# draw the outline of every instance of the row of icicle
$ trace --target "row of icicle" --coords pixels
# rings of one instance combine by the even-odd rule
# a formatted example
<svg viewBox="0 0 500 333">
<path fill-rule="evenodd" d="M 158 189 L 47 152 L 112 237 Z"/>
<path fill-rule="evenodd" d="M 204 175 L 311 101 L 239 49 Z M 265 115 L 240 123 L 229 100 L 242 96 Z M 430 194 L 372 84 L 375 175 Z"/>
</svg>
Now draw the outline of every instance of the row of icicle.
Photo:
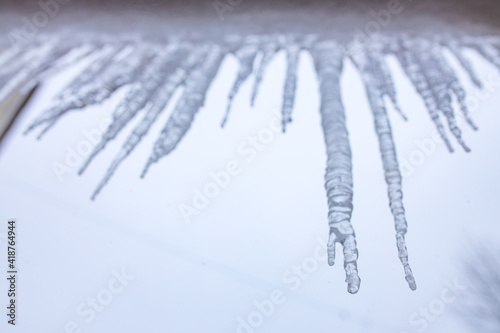
<svg viewBox="0 0 500 333">
<path fill-rule="evenodd" d="M 26 133 L 40 128 L 39 139 L 65 115 L 89 105 L 101 103 L 121 87 L 129 85 L 130 89 L 113 113 L 113 120 L 79 171 L 81 175 L 96 156 L 139 114 L 142 118 L 129 135 L 92 196 L 93 201 L 108 182 L 121 163 L 127 158 L 146 135 L 179 87 L 183 87 L 183 92 L 158 138 L 142 173 L 143 178 L 150 167 L 175 149 L 189 129 L 197 113 L 203 106 L 207 91 L 226 55 L 232 53 L 238 59 L 240 66 L 228 98 L 228 105 L 222 123 L 223 127 L 228 121 L 233 101 L 241 86 L 255 72 L 250 104 L 254 105 L 266 68 L 276 54 L 282 50 L 286 51 L 287 63 L 282 106 L 282 120 L 283 132 L 291 121 L 297 83 L 297 70 L 301 51 L 309 52 L 314 60 L 320 86 L 322 126 L 327 150 L 327 164 L 325 180 L 329 211 L 328 218 L 330 233 L 328 244 L 329 265 L 334 264 L 336 242 L 343 246 L 344 264 L 349 293 L 356 293 L 360 286 L 357 263 L 358 253 L 354 229 L 351 223 L 353 189 L 351 152 L 340 88 L 340 78 L 344 61 L 348 58 L 360 72 L 373 115 L 387 184 L 391 210 L 394 217 L 398 254 L 403 266 L 407 282 L 412 290 L 416 290 L 416 283 L 409 265 L 405 239 L 407 225 L 402 197 L 402 182 L 392 132 L 384 98 L 390 100 L 397 112 L 406 120 L 397 101 L 395 89 L 385 55 L 394 55 L 424 102 L 430 117 L 450 152 L 454 149 L 442 120 L 446 121 L 448 129 L 465 151 L 469 151 L 457 124 L 452 102 L 456 100 L 464 117 L 472 128 L 476 129 L 467 109 L 465 91 L 461 86 L 456 74 L 441 51 L 446 47 L 455 57 L 477 87 L 481 87 L 481 81 L 463 52 L 466 47 L 475 50 L 488 61 L 500 69 L 500 44 L 496 38 L 447 38 L 445 42 L 410 36 L 376 37 L 366 44 L 357 44 L 355 50 L 348 54 L 336 41 L 319 40 L 312 36 L 279 36 L 249 36 L 245 38 L 230 38 L 224 43 L 198 42 L 178 40 L 163 45 L 131 40 L 72 43 L 52 37 L 43 37 L 26 47 L 4 47 L 0 53 L 0 102 L 16 91 L 29 89 L 54 72 L 86 57 L 93 57 L 86 68 L 62 91 L 56 96 L 51 107 L 41 113 L 27 129 Z"/>
</svg>

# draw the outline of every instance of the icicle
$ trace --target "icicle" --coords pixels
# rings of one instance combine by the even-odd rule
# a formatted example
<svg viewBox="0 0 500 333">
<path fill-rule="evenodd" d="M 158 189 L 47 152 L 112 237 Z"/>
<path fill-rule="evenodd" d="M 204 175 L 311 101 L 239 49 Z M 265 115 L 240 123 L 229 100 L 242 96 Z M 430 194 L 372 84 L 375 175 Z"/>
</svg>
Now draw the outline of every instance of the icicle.
<svg viewBox="0 0 500 333">
<path fill-rule="evenodd" d="M 421 67 L 416 58 L 415 54 L 403 39 L 400 38 L 397 45 L 394 45 L 395 49 L 393 50 L 407 76 L 412 82 L 419 95 L 421 96 L 425 104 L 429 114 L 439 134 L 449 151 L 453 152 L 454 150 L 445 132 L 444 127 L 439 117 L 439 111 L 430 86 L 422 71 Z"/>
<path fill-rule="evenodd" d="M 221 127 L 224 127 L 227 121 L 229 114 L 231 110 L 233 100 L 235 96 L 239 90 L 240 86 L 246 81 L 253 71 L 253 64 L 256 56 L 259 49 L 259 45 L 258 40 L 253 40 L 256 38 L 252 38 L 249 42 L 243 45 L 235 54 L 239 61 L 240 67 L 236 78 L 228 97 L 228 102 L 227 109 L 221 124 Z"/>
<path fill-rule="evenodd" d="M 373 44 L 369 49 L 370 54 L 373 60 L 377 62 L 376 72 L 378 87 L 383 96 L 387 96 L 391 101 L 395 109 L 404 120 L 407 121 L 407 116 L 402 110 L 397 100 L 394 84 L 391 73 L 382 51 L 382 47 L 381 43 L 377 42 L 374 48 Z"/>
<path fill-rule="evenodd" d="M 292 122 L 292 113 L 294 105 L 297 77 L 296 77 L 298 66 L 299 59 L 299 55 L 301 48 L 298 44 L 292 44 L 286 47 L 287 53 L 287 71 L 285 81 L 283 97 L 282 108 L 282 122 L 283 132 L 286 132 L 286 127 L 288 123 Z"/>
<path fill-rule="evenodd" d="M 167 78 L 167 75 L 174 71 L 176 67 L 186 54 L 185 48 L 180 48 L 175 44 L 165 48 L 147 67 L 141 77 L 117 108 L 114 112 L 112 122 L 103 135 L 100 141 L 90 154 L 79 171 L 79 176 L 83 173 L 95 156 L 104 149 L 108 142 L 114 139 L 118 134 L 134 117 L 137 113 L 146 106 L 151 97 Z"/>
<path fill-rule="evenodd" d="M 471 118 L 466 103 L 466 95 L 465 91 L 461 86 L 457 76 L 455 72 L 443 55 L 440 45 L 436 43 L 432 43 L 430 49 L 430 53 L 435 60 L 435 66 L 440 69 L 442 74 L 441 79 L 448 88 L 456 97 L 462 113 L 465 119 L 469 126 L 475 130 L 477 130 L 477 127 Z"/>
<path fill-rule="evenodd" d="M 136 47 L 128 46 L 113 58 L 113 62 L 106 67 L 99 76 L 82 87 L 76 95 L 77 101 L 74 100 L 64 108 L 61 104 L 59 107 L 59 113 L 49 121 L 48 128 L 52 127 L 63 115 L 70 111 L 77 111 L 87 106 L 97 104 L 102 102 L 108 98 L 119 88 L 134 81 L 150 58 L 150 51 L 142 47 Z"/>
<path fill-rule="evenodd" d="M 394 217 L 398 254 L 404 269 L 406 279 L 411 290 L 416 290 L 416 285 L 414 277 L 408 262 L 408 254 L 405 239 L 405 235 L 407 232 L 407 223 L 405 215 L 405 211 L 402 199 L 402 179 L 397 158 L 390 122 L 384 105 L 383 94 L 380 87 L 379 80 L 380 64 L 377 59 L 373 59 L 370 50 L 365 49 L 364 52 L 356 52 L 351 54 L 351 58 L 360 72 L 364 82 L 366 92 L 373 115 L 381 153 L 386 181 L 388 186 L 388 192 L 391 210 Z"/>
<path fill-rule="evenodd" d="M 109 46 L 105 46 L 99 53 L 98 57 L 88 66 L 84 69 L 82 73 L 61 92 L 56 97 L 52 107 L 43 112 L 27 129 L 24 134 L 27 134 L 37 127 L 45 123 L 49 123 L 38 136 L 38 140 L 54 125 L 56 120 L 69 109 L 80 107 L 81 101 L 79 94 L 82 90 L 83 87 L 93 80 L 109 65 L 113 58 L 121 49 L 121 47 Z"/>
<path fill-rule="evenodd" d="M 337 44 L 333 42 L 324 42 L 315 46 L 312 52 L 320 85 L 321 103 L 320 109 L 327 152 L 327 165 L 325 177 L 325 187 L 327 192 L 329 211 L 328 218 L 330 230 L 328 245 L 328 264 L 333 266 L 335 259 L 335 247 L 337 242 L 343 246 L 344 254 L 344 268 L 346 272 L 346 281 L 348 285 L 348 293 L 357 293 L 360 286 L 360 279 L 358 274 L 357 263 L 358 253 L 355 233 L 351 222 L 353 189 L 351 151 L 345 119 L 344 109 L 341 100 L 339 79 L 342 69 L 343 54 Z"/>
<path fill-rule="evenodd" d="M 258 69 L 256 73 L 254 84 L 251 97 L 251 106 L 253 107 L 255 103 L 255 100 L 257 96 L 259 88 L 261 84 L 264 74 L 266 68 L 279 49 L 279 44 L 272 38 L 270 41 L 264 44 L 262 52 L 262 57 Z"/>
<path fill-rule="evenodd" d="M 91 199 L 94 200 L 108 182 L 119 166 L 130 154 L 148 132 L 150 128 L 167 105 L 171 97 L 175 91 L 185 80 L 190 71 L 198 65 L 206 53 L 208 47 L 199 47 L 192 52 L 189 56 L 171 76 L 163 86 L 155 93 L 143 119 L 137 126 L 124 144 L 94 192 Z"/>
<path fill-rule="evenodd" d="M 12 85 L 12 81 L 18 81 L 18 76 L 23 73 L 27 70 L 32 70 L 39 61 L 40 57 L 44 57 L 53 47 L 55 47 L 57 43 L 53 38 L 42 43 L 36 44 L 34 46 L 24 50 L 18 55 L 9 62 L 7 66 L 0 67 L 0 87 L 5 91 L 5 85 Z M 3 92 L 0 94 L 4 94 Z"/>
<path fill-rule="evenodd" d="M 459 62 L 464 70 L 468 73 L 469 77 L 476 87 L 481 88 L 482 88 L 482 84 L 481 81 L 477 75 L 470 61 L 466 58 L 457 42 L 450 42 L 446 44 L 447 47 L 454 56 Z"/>
<path fill-rule="evenodd" d="M 438 109 L 442 111 L 447 120 L 449 129 L 466 152 L 470 152 L 470 149 L 465 143 L 462 138 L 461 132 L 456 123 L 454 112 L 452 105 L 452 99 L 450 93 L 450 80 L 449 73 L 446 69 L 441 67 L 446 60 L 440 60 L 441 55 L 440 50 L 436 50 L 436 44 L 422 39 L 415 39 L 411 44 L 411 51 L 416 55 L 417 60 L 420 64 L 420 68 L 427 80 L 435 100 Z"/>
<path fill-rule="evenodd" d="M 178 103 L 156 142 L 152 153 L 141 175 L 143 179 L 152 163 L 157 163 L 159 159 L 173 151 L 189 129 L 193 121 L 196 114 L 203 105 L 207 91 L 217 72 L 224 57 L 224 52 L 220 47 L 213 45 L 209 51 L 202 65 L 191 73 L 187 80 L 185 89 Z"/>
</svg>

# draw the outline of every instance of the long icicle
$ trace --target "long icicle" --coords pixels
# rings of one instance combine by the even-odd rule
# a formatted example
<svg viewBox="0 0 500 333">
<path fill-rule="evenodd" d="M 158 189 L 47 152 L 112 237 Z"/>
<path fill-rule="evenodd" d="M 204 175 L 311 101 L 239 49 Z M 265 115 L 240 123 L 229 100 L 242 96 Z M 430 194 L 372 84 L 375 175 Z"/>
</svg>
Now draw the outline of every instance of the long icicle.
<svg viewBox="0 0 500 333">
<path fill-rule="evenodd" d="M 299 44 L 293 43 L 286 47 L 287 53 L 287 69 L 284 87 L 282 107 L 282 124 L 283 132 L 285 132 L 287 124 L 292 122 L 292 113 L 294 105 L 296 89 L 297 81 L 297 72 L 299 59 L 299 55 L 301 48 Z"/>
<path fill-rule="evenodd" d="M 411 290 L 416 290 L 416 285 L 415 280 L 408 261 L 408 253 L 405 240 L 405 236 L 407 232 L 407 223 L 405 215 L 405 211 L 402 199 L 402 178 L 400 170 L 390 123 L 383 100 L 384 93 L 380 88 L 380 84 L 378 75 L 380 64 L 377 59 L 371 56 L 371 52 L 365 48 L 365 52 L 356 52 L 351 54 L 351 58 L 358 69 L 363 79 L 368 100 L 373 114 L 375 127 L 379 142 L 385 176 L 388 187 L 388 193 L 391 211 L 394 217 L 398 255 L 404 269 L 406 279 Z"/>
<path fill-rule="evenodd" d="M 392 50 L 400 63 L 404 71 L 423 100 L 426 106 L 428 112 L 439 134 L 449 151 L 453 152 L 454 150 L 447 136 L 443 125 L 439 116 L 439 111 L 430 86 L 421 70 L 420 65 L 406 43 L 402 38 L 398 38 L 397 43 L 391 46 Z"/>
<path fill-rule="evenodd" d="M 193 71 L 187 80 L 185 89 L 179 101 L 156 142 L 152 153 L 140 177 L 144 178 L 151 165 L 174 150 L 190 128 L 196 114 L 203 105 L 207 91 L 216 75 L 224 57 L 224 50 L 220 47 L 214 44 L 209 50 L 203 64 L 198 68 Z"/>
<path fill-rule="evenodd" d="M 146 68 L 140 79 L 134 85 L 123 101 L 119 104 L 113 114 L 112 122 L 104 133 L 100 141 L 94 148 L 78 172 L 79 176 L 83 173 L 92 161 L 106 146 L 109 142 L 115 138 L 118 134 L 135 116 L 138 112 L 146 106 L 153 95 L 166 80 L 168 75 L 175 70 L 176 66 L 180 63 L 182 58 L 186 55 L 186 47 L 181 47 L 177 44 L 173 44 L 164 48 L 150 64 Z"/>
<path fill-rule="evenodd" d="M 329 230 L 328 251 L 328 262 L 331 267 L 335 261 L 335 247 L 337 242 L 343 246 L 344 256 L 344 267 L 346 274 L 347 289 L 349 293 L 357 293 L 360 287 L 360 280 L 357 267 L 358 252 L 355 233 L 351 223 L 353 188 L 351 152 L 343 105 L 341 101 L 340 84 L 340 77 L 343 65 L 343 55 L 338 45 L 333 42 L 323 42 L 316 45 L 312 52 L 320 86 L 321 102 L 320 109 L 327 153 L 327 165 L 325 177 L 325 186 L 327 194 L 329 211 L 328 216 Z"/>
<path fill-rule="evenodd" d="M 252 74 L 254 61 L 259 49 L 259 42 L 253 36 L 250 41 L 246 42 L 242 47 L 237 50 L 235 54 L 239 61 L 240 67 L 237 76 L 230 92 L 228 96 L 228 102 L 225 114 L 220 127 L 224 127 L 228 119 L 231 109 L 233 101 L 241 86 L 248 78 Z"/>
<path fill-rule="evenodd" d="M 130 154 L 148 132 L 150 128 L 167 105 L 175 91 L 179 86 L 183 84 L 190 71 L 198 65 L 206 53 L 207 47 L 203 46 L 194 50 L 189 56 L 171 76 L 163 87 L 156 92 L 152 99 L 151 104 L 144 117 L 129 136 L 94 192 L 91 198 L 93 201 L 109 181 L 119 166 Z"/>
</svg>

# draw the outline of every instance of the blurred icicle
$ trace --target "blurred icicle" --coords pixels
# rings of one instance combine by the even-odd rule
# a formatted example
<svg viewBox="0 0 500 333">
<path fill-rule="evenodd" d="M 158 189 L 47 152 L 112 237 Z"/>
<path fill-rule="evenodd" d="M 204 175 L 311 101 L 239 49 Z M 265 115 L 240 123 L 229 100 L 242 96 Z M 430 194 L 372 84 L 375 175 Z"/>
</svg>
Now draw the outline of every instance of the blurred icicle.
<svg viewBox="0 0 500 333">
<path fill-rule="evenodd" d="M 409 285 L 410 289 L 415 290 L 416 286 L 415 280 L 408 261 L 408 254 L 405 240 L 405 236 L 407 232 L 407 223 L 405 215 L 405 211 L 402 199 L 402 179 L 397 158 L 395 146 L 389 119 L 384 104 L 383 98 L 385 93 L 380 82 L 380 68 L 381 64 L 380 59 L 377 55 L 367 48 L 362 52 L 356 52 L 351 55 L 353 62 L 358 69 L 362 77 L 370 106 L 373 114 L 375 127 L 379 142 L 385 177 L 388 187 L 388 192 L 391 210 L 394 217 L 398 254 L 404 269 L 406 279 Z"/>
<path fill-rule="evenodd" d="M 185 46 L 181 47 L 177 44 L 173 44 L 166 47 L 161 51 L 157 55 L 147 67 L 138 80 L 132 87 L 125 98 L 119 104 L 113 114 L 112 122 L 104 133 L 100 141 L 89 155 L 78 173 L 81 175 L 86 169 L 95 156 L 104 149 L 108 142 L 114 139 L 118 134 L 135 116 L 135 115 L 147 105 L 153 95 L 167 78 L 168 75 L 175 70 L 177 66 L 186 55 L 186 50 Z"/>
<path fill-rule="evenodd" d="M 453 92 L 452 85 L 454 81 L 450 73 L 451 69 L 449 69 L 446 61 L 442 55 L 438 44 L 424 39 L 419 38 L 413 40 L 411 47 L 421 66 L 421 70 L 426 78 L 430 87 L 438 108 L 444 115 L 447 120 L 449 129 L 466 152 L 470 152 L 470 149 L 463 140 L 461 131 L 456 122 L 455 116 L 452 104 L 452 100 L 451 93 Z"/>
<path fill-rule="evenodd" d="M 229 113 L 230 113 L 233 101 L 241 86 L 248 78 L 252 74 L 254 61 L 259 49 L 259 40 L 255 37 L 250 37 L 248 41 L 235 52 L 235 54 L 238 59 L 240 67 L 237 76 L 230 92 L 228 96 L 228 103 L 226 111 L 223 119 L 220 127 L 224 127 L 228 119 Z"/>
<path fill-rule="evenodd" d="M 378 65 L 376 68 L 376 73 L 378 86 L 383 96 L 387 96 L 392 103 L 395 109 L 399 114 L 406 122 L 408 118 L 402 110 L 398 102 L 394 82 L 388 65 L 382 51 L 382 47 L 381 43 L 375 43 L 374 46 L 370 47 L 369 51 L 374 61 L 376 61 Z"/>
<path fill-rule="evenodd" d="M 252 90 L 251 101 L 251 105 L 253 108 L 264 74 L 265 70 L 267 66 L 278 51 L 279 49 L 279 44 L 274 37 L 270 37 L 268 41 L 263 44 L 262 51 L 262 55 L 259 66 L 256 73 L 255 78 L 254 85 Z"/>
<path fill-rule="evenodd" d="M 287 69 L 284 87 L 282 107 L 282 122 L 283 132 L 285 132 L 287 124 L 292 122 L 292 113 L 294 105 L 296 89 L 297 79 L 297 72 L 300 52 L 301 48 L 299 44 L 293 42 L 286 46 L 287 56 Z"/>
<path fill-rule="evenodd" d="M 442 53 L 442 49 L 438 43 L 432 43 L 430 47 L 429 53 L 432 54 L 434 60 L 437 68 L 441 69 L 441 79 L 447 87 L 449 91 L 454 94 L 460 107 L 463 116 L 469 126 L 475 130 L 477 130 L 477 127 L 470 116 L 466 102 L 466 95 L 465 91 L 462 87 L 454 70 L 443 55 Z"/>
<path fill-rule="evenodd" d="M 44 52 L 47 48 L 52 46 L 50 41 L 46 43 L 40 42 L 34 46 L 30 46 L 24 49 L 20 52 L 15 54 L 7 60 L 5 66 L 0 67 L 0 85 L 5 84 L 5 82 L 11 79 L 23 66 L 31 61 L 36 58 L 39 52 Z"/>
<path fill-rule="evenodd" d="M 101 74 L 93 80 L 82 86 L 77 95 L 78 101 L 72 100 L 66 105 L 59 105 L 58 109 L 59 113 L 49 121 L 47 128 L 52 127 L 57 120 L 64 114 L 70 111 L 77 111 L 87 106 L 97 104 L 102 102 L 111 96 L 116 90 L 125 85 L 134 82 L 139 75 L 140 70 L 149 62 L 152 53 L 142 46 L 134 47 L 129 45 L 113 57 L 113 62 L 103 69 Z"/>
<path fill-rule="evenodd" d="M 416 57 L 416 55 L 408 44 L 408 42 L 402 39 L 398 39 L 394 46 L 393 50 L 404 71 L 423 100 L 430 116 L 439 134 L 449 151 L 453 152 L 454 150 L 445 132 L 445 130 L 439 116 L 439 110 L 430 85 L 423 73 L 421 66 Z"/>
<path fill-rule="evenodd" d="M 67 65 L 88 56 L 89 64 L 54 100 L 50 108 L 42 112 L 27 129 L 26 133 L 43 126 L 39 139 L 65 114 L 105 100 L 121 87 L 130 84 L 128 93 L 113 112 L 112 122 L 79 171 L 80 175 L 98 154 L 142 111 L 143 117 L 128 136 L 92 196 L 92 201 L 101 192 L 123 161 L 129 156 L 148 133 L 179 87 L 184 90 L 154 145 L 153 150 L 140 176 L 145 176 L 151 166 L 176 148 L 190 129 L 196 115 L 203 106 L 207 92 L 219 69 L 226 53 L 234 53 L 239 60 L 240 68 L 228 97 L 228 103 L 222 126 L 226 123 L 234 100 L 240 88 L 252 73 L 257 54 L 261 53 L 251 95 L 251 105 L 254 105 L 266 68 L 280 49 L 285 49 L 287 56 L 287 67 L 282 98 L 282 118 L 283 132 L 291 121 L 297 85 L 297 74 L 300 50 L 307 50 L 312 54 L 320 86 L 321 103 L 320 110 L 327 153 L 325 181 L 328 203 L 329 240 L 327 248 L 329 265 L 334 265 L 336 242 L 343 246 L 347 288 L 350 293 L 356 293 L 361 285 L 357 265 L 358 253 L 355 233 L 351 223 L 353 187 L 351 152 L 339 84 L 345 53 L 336 41 L 318 41 L 319 35 L 283 35 L 242 37 L 234 34 L 215 44 L 192 45 L 187 36 L 179 36 L 170 44 L 143 41 L 140 36 L 125 36 L 116 42 L 116 38 L 88 36 L 80 46 L 70 39 L 42 35 L 20 48 L 3 45 L 0 51 L 0 101 L 18 89 L 27 89 Z M 415 290 L 416 286 L 409 264 L 405 240 L 407 225 L 402 198 L 402 181 L 385 102 L 389 99 L 396 111 L 406 120 L 398 102 L 395 86 L 385 54 L 393 53 L 423 101 L 433 123 L 449 151 L 453 151 L 441 118 L 445 118 L 450 131 L 465 150 L 469 152 L 456 121 L 452 102 L 455 97 L 465 119 L 472 128 L 476 128 L 467 108 L 466 95 L 453 68 L 444 57 L 442 45 L 451 51 L 477 87 L 482 87 L 481 82 L 471 64 L 462 52 L 464 46 L 474 49 L 500 70 L 500 43 L 498 38 L 466 37 L 429 40 L 423 37 L 378 35 L 356 46 L 357 52 L 349 55 L 362 76 L 366 92 L 373 115 L 387 184 L 391 210 L 394 217 L 398 252 L 410 288 Z"/>
<path fill-rule="evenodd" d="M 42 81 L 57 72 L 69 66 L 86 57 L 95 51 L 96 45 L 90 44 L 85 44 L 78 47 L 72 49 L 64 55 L 59 59 L 45 69 L 41 71 L 31 79 L 27 82 L 30 82 L 24 86 L 21 91 L 22 93 L 26 93 Z"/>
<path fill-rule="evenodd" d="M 454 56 L 459 62 L 464 70 L 468 73 L 469 77 L 476 87 L 482 88 L 482 84 L 471 63 L 466 57 L 463 53 L 461 46 L 456 41 L 452 41 L 446 44 L 447 47 Z"/>
<path fill-rule="evenodd" d="M 325 177 L 325 186 L 327 193 L 329 210 L 328 219 L 330 230 L 328 245 L 328 265 L 333 265 L 335 261 L 335 248 L 337 242 L 343 246 L 344 254 L 344 266 L 349 293 L 357 293 L 360 286 L 360 280 L 357 267 L 358 252 L 355 233 L 351 223 L 353 188 L 351 153 L 343 106 L 341 101 L 340 84 L 340 77 L 342 69 L 343 55 L 337 44 L 333 42 L 324 42 L 315 46 L 312 52 L 320 86 L 321 103 L 320 108 L 322 119 L 322 126 L 324 134 L 327 152 L 327 165 Z"/>
<path fill-rule="evenodd" d="M 46 110 L 29 126 L 25 132 L 27 134 L 34 129 L 43 124 L 48 123 L 47 125 L 38 136 L 38 140 L 53 126 L 60 116 L 70 109 L 83 107 L 85 104 L 81 95 L 83 88 L 90 83 L 110 64 L 114 56 L 121 51 L 122 46 L 106 46 L 100 50 L 97 56 L 90 65 L 89 65 L 61 92 L 56 97 L 53 106 Z"/>
<path fill-rule="evenodd" d="M 174 150 L 190 128 L 196 114 L 204 104 L 206 93 L 218 70 L 224 57 L 224 50 L 220 47 L 214 44 L 209 50 L 202 65 L 194 70 L 186 81 L 186 86 L 184 91 L 172 114 L 167 122 L 154 146 L 153 151 L 141 175 L 143 179 L 152 163 L 157 163 L 161 158 L 167 155 Z"/>
<path fill-rule="evenodd" d="M 3 50 L 0 54 L 0 66 L 8 65 L 8 64 L 14 57 L 18 56 L 21 51 L 22 50 L 18 47 L 13 47 L 15 46 Z"/>
<path fill-rule="evenodd" d="M 474 41 L 470 46 L 474 49 L 480 54 L 482 55 L 482 57 L 495 66 L 499 71 L 500 69 L 500 51 L 488 42 L 484 42 L 480 41 L 481 42 Z"/>
<path fill-rule="evenodd" d="M 184 83 L 189 74 L 202 60 L 206 53 L 207 49 L 206 45 L 195 49 L 189 56 L 175 71 L 168 79 L 166 83 L 155 93 L 148 108 L 142 120 L 129 136 L 94 192 L 91 198 L 93 201 L 108 182 L 119 166 L 130 154 L 148 132 L 150 128 L 167 105 L 175 91 L 178 87 Z"/>
</svg>

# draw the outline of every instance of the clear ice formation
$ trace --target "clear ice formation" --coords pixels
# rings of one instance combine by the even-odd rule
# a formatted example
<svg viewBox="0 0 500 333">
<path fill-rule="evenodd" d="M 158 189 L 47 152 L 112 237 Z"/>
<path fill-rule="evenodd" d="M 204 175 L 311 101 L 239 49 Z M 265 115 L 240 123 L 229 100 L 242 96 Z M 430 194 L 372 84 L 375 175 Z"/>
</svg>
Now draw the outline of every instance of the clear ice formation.
<svg viewBox="0 0 500 333">
<path fill-rule="evenodd" d="M 327 244 L 328 262 L 331 267 L 334 263 L 336 242 L 343 246 L 344 256 L 344 267 L 346 274 L 347 289 L 349 293 L 357 293 L 360 287 L 360 279 L 357 266 L 358 253 L 355 234 L 351 221 L 353 192 L 353 184 L 351 152 L 343 105 L 341 99 L 340 80 L 343 64 L 343 56 L 341 50 L 335 42 L 324 42 L 313 48 L 313 56 L 319 81 L 321 98 L 320 111 L 322 118 L 322 125 L 327 151 L 327 164 L 325 178 L 325 186 L 327 194 L 329 211 L 328 215 L 329 233 L 329 239 Z"/>
<path fill-rule="evenodd" d="M 40 35 L 30 44 L 20 48 L 4 46 L 0 49 L 0 102 L 6 100 L 12 92 L 29 87 L 78 59 L 87 58 L 90 62 L 75 79 L 55 97 L 51 107 L 41 112 L 26 130 L 26 134 L 41 127 L 39 138 L 46 133 L 64 116 L 72 111 L 105 101 L 119 88 L 127 86 L 130 90 L 114 111 L 112 122 L 80 170 L 80 175 L 93 159 L 141 112 L 143 117 L 131 131 L 92 196 L 93 200 L 104 189 L 120 165 L 135 149 L 170 102 L 175 91 L 182 88 L 182 93 L 155 143 L 141 176 L 145 176 L 151 166 L 170 153 L 178 146 L 191 127 L 196 115 L 203 107 L 206 95 L 226 55 L 234 53 L 240 65 L 234 84 L 228 94 L 228 104 L 223 121 L 224 125 L 230 112 L 232 103 L 242 84 L 254 74 L 250 103 L 254 105 L 266 68 L 280 49 L 286 52 L 287 64 L 282 103 L 283 131 L 291 121 L 296 90 L 299 54 L 302 50 L 310 53 L 314 61 L 320 88 L 320 110 L 327 154 L 327 164 L 325 180 L 329 211 L 328 215 L 329 231 L 328 251 L 329 264 L 334 265 L 336 243 L 340 243 L 343 249 L 347 288 L 350 293 L 356 293 L 360 286 L 357 261 L 358 255 L 355 232 L 351 223 L 353 186 L 351 151 L 341 97 L 340 82 L 344 60 L 350 59 L 355 65 L 363 80 L 377 133 L 392 214 L 394 218 L 398 253 L 410 288 L 417 288 L 409 265 L 405 237 L 407 231 L 401 179 L 393 136 L 385 102 L 386 97 L 402 117 L 407 119 L 397 100 L 397 93 L 385 55 L 394 55 L 424 103 L 431 120 L 448 149 L 453 153 L 453 147 L 448 137 L 450 133 L 465 151 L 469 151 L 456 120 L 460 115 L 472 128 L 476 129 L 466 105 L 466 94 L 453 68 L 443 54 L 444 49 L 449 50 L 475 85 L 481 87 L 482 83 L 466 56 L 465 49 L 473 50 L 500 70 L 500 53 L 498 39 L 492 37 L 428 38 L 403 34 L 386 36 L 374 36 L 357 47 L 358 52 L 351 54 L 343 53 L 350 41 L 311 35 L 258 35 L 242 38 L 234 35 L 218 41 L 197 41 L 184 37 L 168 42 L 149 42 L 132 38 L 87 37 L 84 44 L 77 44 L 68 39 L 55 38 L 48 35 Z M 453 108 L 453 100 L 460 108 L 458 115 Z M 253 63 L 260 58 L 255 69 Z"/>
<path fill-rule="evenodd" d="M 361 74 L 365 87 L 367 96 L 372 112 L 374 119 L 375 128 L 378 138 L 386 182 L 388 186 L 388 193 L 391 211 L 394 217 L 398 255 L 403 266 L 406 279 L 411 290 L 416 290 L 416 283 L 414 277 L 408 262 L 408 254 L 405 240 L 405 236 L 407 232 L 407 223 L 405 215 L 405 211 L 402 199 L 402 178 L 396 153 L 395 145 L 389 120 L 384 103 L 383 97 L 386 93 L 383 89 L 386 77 L 378 75 L 381 71 L 382 63 L 381 59 L 372 48 L 367 47 L 361 52 L 356 52 L 351 55 L 351 59 Z"/>
</svg>

